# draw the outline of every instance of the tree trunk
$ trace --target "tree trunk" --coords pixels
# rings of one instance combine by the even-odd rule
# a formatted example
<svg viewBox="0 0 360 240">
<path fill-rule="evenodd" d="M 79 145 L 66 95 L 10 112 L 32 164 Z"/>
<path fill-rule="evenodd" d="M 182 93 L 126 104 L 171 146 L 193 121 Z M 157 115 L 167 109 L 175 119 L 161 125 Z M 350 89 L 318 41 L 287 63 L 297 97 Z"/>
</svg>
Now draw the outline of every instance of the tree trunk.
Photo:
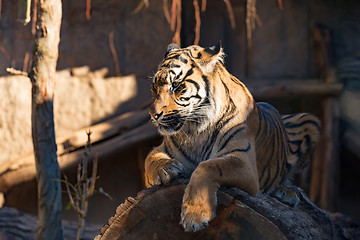
<svg viewBox="0 0 360 240">
<path fill-rule="evenodd" d="M 35 157 L 37 176 L 38 204 L 38 225 L 36 239 L 63 239 L 61 223 L 61 185 L 57 180 L 61 178 L 57 159 L 54 127 L 53 110 L 54 78 L 58 56 L 58 47 L 60 36 L 60 29 L 62 13 L 62 7 L 61 0 L 40 0 L 38 3 L 36 31 L 36 37 L 33 49 L 33 59 L 31 71 L 29 74 L 32 84 L 32 134 Z"/>
</svg>

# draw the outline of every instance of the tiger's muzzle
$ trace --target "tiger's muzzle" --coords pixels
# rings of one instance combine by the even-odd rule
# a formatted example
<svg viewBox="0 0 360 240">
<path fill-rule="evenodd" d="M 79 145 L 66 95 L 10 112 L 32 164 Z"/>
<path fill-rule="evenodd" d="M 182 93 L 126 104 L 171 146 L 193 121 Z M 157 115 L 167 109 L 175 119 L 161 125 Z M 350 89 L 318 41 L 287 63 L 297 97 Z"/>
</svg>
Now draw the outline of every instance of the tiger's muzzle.
<svg viewBox="0 0 360 240">
<path fill-rule="evenodd" d="M 163 133 L 174 133 L 181 129 L 184 123 L 184 118 L 182 118 L 179 114 L 175 113 L 176 114 L 172 113 L 173 114 L 169 114 L 165 115 L 163 114 L 155 116 L 152 116 L 152 119 L 155 124 L 159 129 L 160 132 Z"/>
</svg>

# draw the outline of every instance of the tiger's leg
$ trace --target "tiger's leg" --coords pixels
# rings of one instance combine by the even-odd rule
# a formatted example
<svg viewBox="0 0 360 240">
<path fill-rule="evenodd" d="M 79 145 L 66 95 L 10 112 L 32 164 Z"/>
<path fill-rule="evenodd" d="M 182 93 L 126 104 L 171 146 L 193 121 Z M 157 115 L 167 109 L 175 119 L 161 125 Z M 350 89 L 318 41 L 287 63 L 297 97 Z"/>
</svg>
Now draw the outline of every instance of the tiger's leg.
<svg viewBox="0 0 360 240">
<path fill-rule="evenodd" d="M 169 183 L 175 179 L 180 177 L 184 172 L 183 165 L 179 162 L 175 160 L 170 158 L 167 154 L 163 152 L 158 149 L 155 149 L 151 152 L 150 152 L 145 161 L 145 183 L 146 187 L 150 187 L 156 185 L 166 184 Z"/>
<path fill-rule="evenodd" d="M 185 231 L 196 231 L 206 227 L 209 221 L 215 217 L 216 206 L 217 202 L 216 197 L 216 193 L 219 186 L 224 185 L 236 186 L 248 192 L 249 194 L 254 195 L 259 192 L 259 185 L 256 165 L 244 153 L 240 158 L 232 156 L 208 160 L 201 163 L 198 166 L 192 174 L 190 181 L 185 190 L 182 207 L 180 224 L 184 227 Z"/>
<path fill-rule="evenodd" d="M 292 207 L 296 207 L 300 202 L 300 199 L 295 191 L 291 190 L 284 186 L 280 186 L 274 190 L 270 195 L 276 198 L 280 201 Z"/>
</svg>

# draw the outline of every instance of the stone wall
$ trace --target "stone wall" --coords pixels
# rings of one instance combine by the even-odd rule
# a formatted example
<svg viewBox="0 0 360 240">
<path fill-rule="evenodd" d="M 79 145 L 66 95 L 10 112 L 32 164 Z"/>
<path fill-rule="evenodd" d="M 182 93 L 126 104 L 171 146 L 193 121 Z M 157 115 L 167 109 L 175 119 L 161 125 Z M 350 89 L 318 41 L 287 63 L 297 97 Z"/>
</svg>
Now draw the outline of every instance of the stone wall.
<svg viewBox="0 0 360 240">
<path fill-rule="evenodd" d="M 94 72 L 88 72 L 88 68 L 84 67 L 80 69 L 58 71 L 55 85 L 54 104 L 55 131 L 57 137 L 64 136 L 74 131 L 101 121 L 112 116 L 120 114 L 129 111 L 142 104 L 146 100 L 150 99 L 150 92 L 146 90 L 150 84 L 149 80 L 138 78 L 134 75 L 104 78 L 107 71 L 105 68 Z M 0 102 L 0 140 L 0 147 L 1 151 L 0 158 L 0 164 L 5 161 L 15 159 L 32 150 L 31 127 L 31 85 L 28 78 L 20 76 L 7 76 L 0 79 L 0 94 L 2 98 Z"/>
</svg>

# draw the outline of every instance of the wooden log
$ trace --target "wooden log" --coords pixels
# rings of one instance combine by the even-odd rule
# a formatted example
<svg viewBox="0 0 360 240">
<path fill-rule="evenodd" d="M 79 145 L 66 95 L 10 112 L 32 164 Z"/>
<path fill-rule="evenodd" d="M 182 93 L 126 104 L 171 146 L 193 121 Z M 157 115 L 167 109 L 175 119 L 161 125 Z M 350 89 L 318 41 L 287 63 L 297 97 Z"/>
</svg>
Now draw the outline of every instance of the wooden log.
<svg viewBox="0 0 360 240">
<path fill-rule="evenodd" d="M 100 141 L 101 139 L 92 145 L 92 149 L 89 155 L 89 161 L 92 161 L 96 153 L 109 154 L 120 151 L 143 141 L 158 137 L 158 133 L 156 127 L 148 121 L 148 116 L 142 119 L 146 122 L 137 121 L 134 117 L 139 115 L 135 114 L 125 119 L 121 119 L 122 123 L 117 125 L 123 130 L 122 134 L 107 139 L 107 141 Z M 9 169 L 0 175 L 0 192 L 7 193 L 12 187 L 24 182 L 29 181 L 35 178 L 35 166 L 33 160 L 32 163 L 28 155 L 25 161 L 27 163 L 13 168 Z M 59 156 L 58 159 L 60 168 L 63 169 L 77 164 L 83 157 L 83 149 L 78 149 L 78 150 L 66 153 Z M 125 131 L 123 126 L 130 126 L 135 128 Z M 98 127 L 101 129 L 107 129 L 104 127 Z M 142 125 L 136 125 L 142 122 Z M 85 136 L 86 136 L 85 131 L 83 131 Z M 141 117 L 143 115 L 139 113 Z M 97 135 L 101 135 L 99 132 Z"/>
<path fill-rule="evenodd" d="M 218 193 L 219 199 L 218 203 L 220 206 L 217 212 L 218 217 L 211 222 L 210 226 L 203 231 L 192 233 L 185 233 L 180 223 L 180 213 L 182 196 L 186 185 L 176 185 L 167 187 L 163 189 L 157 188 L 152 189 L 145 193 L 140 193 L 136 199 L 132 198 L 128 198 L 126 202 L 117 209 L 117 216 L 111 219 L 110 224 L 102 229 L 102 235 L 94 239 L 100 240 L 109 239 L 115 240 L 120 239 L 195 239 L 234 239 L 235 235 L 239 239 L 265 239 L 284 240 L 286 239 L 279 229 L 272 223 L 239 201 L 233 201 L 231 196 L 221 191 Z M 245 225 L 236 224 L 236 221 L 243 222 Z"/>
<path fill-rule="evenodd" d="M 321 239 L 357 239 L 360 233 L 360 226 L 347 218 L 339 215 L 334 216 L 319 209 L 298 189 L 294 188 L 298 193 L 301 199 L 300 206 L 293 208 L 284 204 L 266 194 L 260 193 L 253 197 L 236 188 L 221 188 L 217 193 L 218 201 L 217 215 L 204 230 L 196 232 L 185 232 L 179 222 L 182 197 L 185 188 L 184 184 L 175 183 L 170 185 L 150 188 L 139 193 L 136 198 L 129 197 L 123 204 L 119 205 L 114 216 L 110 218 L 108 224 L 102 228 L 95 240 L 146 239 L 238 239 L 246 240 L 251 239 L 292 239 L 296 240 Z"/>
</svg>

